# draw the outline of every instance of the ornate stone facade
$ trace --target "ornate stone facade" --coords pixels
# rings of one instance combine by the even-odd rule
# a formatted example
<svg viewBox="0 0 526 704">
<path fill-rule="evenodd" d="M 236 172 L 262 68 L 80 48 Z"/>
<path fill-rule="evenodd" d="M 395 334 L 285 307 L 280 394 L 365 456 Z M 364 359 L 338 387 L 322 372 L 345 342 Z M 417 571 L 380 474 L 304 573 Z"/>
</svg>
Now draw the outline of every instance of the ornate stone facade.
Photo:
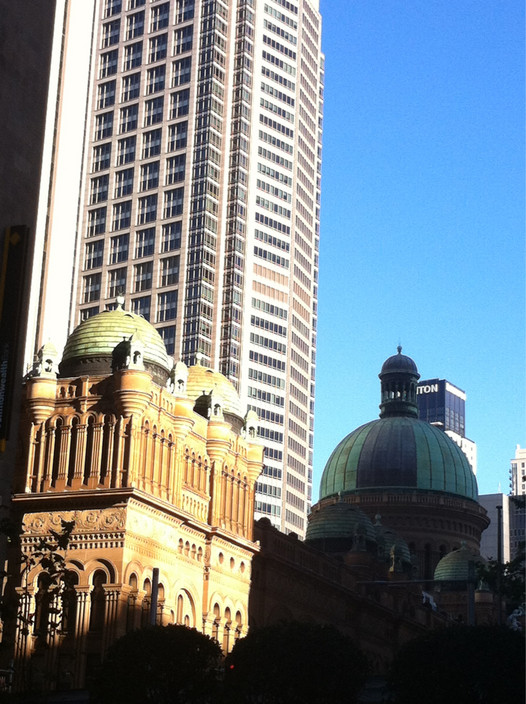
<svg viewBox="0 0 526 704">
<path fill-rule="evenodd" d="M 112 372 L 86 375 L 57 376 L 52 363 L 27 380 L 25 390 L 27 425 L 22 435 L 24 450 L 17 470 L 13 503 L 22 520 L 22 552 L 28 557 L 39 540 L 60 531 L 62 520 L 75 522 L 66 553 L 69 586 L 57 606 L 63 613 L 55 628 L 50 623 L 41 564 L 21 573 L 15 586 L 21 598 L 19 626 L 16 633 L 15 673 L 23 679 L 31 669 L 32 682 L 51 688 L 81 688 L 111 642 L 129 630 L 150 622 L 186 624 L 218 639 L 226 653 L 248 628 L 248 601 L 252 557 L 258 548 L 253 540 L 254 486 L 262 467 L 262 447 L 255 438 L 253 417 L 244 418 L 224 400 L 231 392 L 229 382 L 216 372 L 204 377 L 210 388 L 204 388 L 203 368 L 177 369 L 178 379 L 161 387 L 136 359 Z M 151 612 L 154 567 L 158 569 L 157 610 Z M 205 400 L 192 398 L 187 392 L 196 376 Z"/>
</svg>

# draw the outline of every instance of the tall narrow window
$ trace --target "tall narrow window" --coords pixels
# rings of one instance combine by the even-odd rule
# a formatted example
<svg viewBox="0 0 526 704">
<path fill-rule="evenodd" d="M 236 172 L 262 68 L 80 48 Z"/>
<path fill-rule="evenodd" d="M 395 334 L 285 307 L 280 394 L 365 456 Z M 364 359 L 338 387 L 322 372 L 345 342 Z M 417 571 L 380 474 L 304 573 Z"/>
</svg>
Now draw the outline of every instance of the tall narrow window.
<svg viewBox="0 0 526 704">
<path fill-rule="evenodd" d="M 140 258 L 153 255 L 155 250 L 155 226 L 137 231 L 136 236 L 135 258 Z"/>
<path fill-rule="evenodd" d="M 112 136 L 113 132 L 113 110 L 96 116 L 95 120 L 95 124 L 94 139 L 97 140 L 104 139 Z"/>
<path fill-rule="evenodd" d="M 174 119 L 188 114 L 189 108 L 189 89 L 185 89 L 171 94 L 170 99 L 170 115 L 169 119 Z"/>
<path fill-rule="evenodd" d="M 155 32 L 167 27 L 169 23 L 169 3 L 167 2 L 156 6 L 151 9 L 151 14 L 150 31 Z"/>
<path fill-rule="evenodd" d="M 174 157 L 171 157 L 166 160 L 165 185 L 171 185 L 183 181 L 185 177 L 185 172 L 186 154 L 182 154 Z"/>
<path fill-rule="evenodd" d="M 127 17 L 126 34 L 126 41 L 143 35 L 144 31 L 144 10 L 138 12 Z"/>
<path fill-rule="evenodd" d="M 142 49 L 143 45 L 142 41 L 130 45 L 124 46 L 124 57 L 123 70 L 125 71 L 141 66 L 142 62 Z"/>
<path fill-rule="evenodd" d="M 92 171 L 94 172 L 107 169 L 110 167 L 111 151 L 112 146 L 110 142 L 105 144 L 100 145 L 93 147 L 92 164 Z"/>
<path fill-rule="evenodd" d="M 100 299 L 101 281 L 101 273 L 87 275 L 83 279 L 83 302 L 86 303 L 99 300 Z"/>
<path fill-rule="evenodd" d="M 142 158 L 144 159 L 149 158 L 160 154 L 161 147 L 162 129 L 157 129 L 143 134 L 143 149 Z"/>
<path fill-rule="evenodd" d="M 191 57 L 187 57 L 173 62 L 172 66 L 171 87 L 177 87 L 190 81 L 191 67 Z"/>
<path fill-rule="evenodd" d="M 107 200 L 108 196 L 108 188 L 109 178 L 108 173 L 91 179 L 90 188 L 90 204 L 95 204 Z"/>
<path fill-rule="evenodd" d="M 179 276 L 179 256 L 171 256 L 161 260 L 161 270 L 160 283 L 161 287 L 177 284 Z"/>
<path fill-rule="evenodd" d="M 153 262 L 149 261 L 134 266 L 134 291 L 138 292 L 152 289 L 153 267 Z"/>
<path fill-rule="evenodd" d="M 181 221 L 170 223 L 162 226 L 162 239 L 161 250 L 163 253 L 179 249 L 181 245 L 181 240 L 182 224 Z"/>
<path fill-rule="evenodd" d="M 150 39 L 149 44 L 149 62 L 152 63 L 166 58 L 167 54 L 168 34 L 163 34 L 154 37 Z"/>
<path fill-rule="evenodd" d="M 113 298 L 126 292 L 126 266 L 118 269 L 110 270 L 108 274 L 108 297 Z"/>
<path fill-rule="evenodd" d="M 191 50 L 193 41 L 193 27 L 191 24 L 190 26 L 184 27 L 180 29 L 176 29 L 174 33 L 174 53 L 177 55 L 181 54 Z"/>
<path fill-rule="evenodd" d="M 165 77 L 166 69 L 164 65 L 160 65 L 150 69 L 147 71 L 146 90 L 147 95 L 164 90 L 165 84 Z"/>
<path fill-rule="evenodd" d="M 140 94 L 140 72 L 124 76 L 122 80 L 121 102 L 125 102 L 131 100 L 139 98 Z"/>
<path fill-rule="evenodd" d="M 158 294 L 157 317 L 157 322 L 165 322 L 176 318 L 177 311 L 178 291 L 169 291 L 169 292 Z"/>
<path fill-rule="evenodd" d="M 136 140 L 136 136 L 131 136 L 119 140 L 118 143 L 117 162 L 117 166 L 129 163 L 135 160 Z"/>
<path fill-rule="evenodd" d="M 121 134 L 137 129 L 138 119 L 138 104 L 133 104 L 120 109 L 120 117 L 119 130 Z"/>
<path fill-rule="evenodd" d="M 106 216 L 107 208 L 103 207 L 88 211 L 87 235 L 89 237 L 105 233 L 106 221 Z"/>
<path fill-rule="evenodd" d="M 130 227 L 131 217 L 131 201 L 125 201 L 125 202 L 114 204 L 113 209 L 113 214 L 112 229 L 115 230 L 121 229 L 125 229 Z"/>
<path fill-rule="evenodd" d="M 97 91 L 97 109 L 102 109 L 113 106 L 115 102 L 115 92 L 116 82 L 117 81 L 113 80 L 99 85 Z"/>
<path fill-rule="evenodd" d="M 145 320 L 150 321 L 151 296 L 143 296 L 138 298 L 132 299 L 131 304 L 132 312 L 145 318 Z"/>
<path fill-rule="evenodd" d="M 117 73 L 118 57 L 118 48 L 110 51 L 100 54 L 99 65 L 99 77 L 100 79 L 108 77 Z"/>
<path fill-rule="evenodd" d="M 142 165 L 141 167 L 140 184 L 140 190 L 143 191 L 158 187 L 159 183 L 159 168 L 160 164 L 158 161 Z"/>
<path fill-rule="evenodd" d="M 174 217 L 182 214 L 183 208 L 183 201 L 184 189 L 182 187 L 165 192 L 164 197 L 164 207 L 163 218 L 169 218 Z"/>
<path fill-rule="evenodd" d="M 120 198 L 129 195 L 133 192 L 133 188 L 134 168 L 128 168 L 121 171 L 116 172 L 115 177 L 115 185 L 114 198 Z"/>
<path fill-rule="evenodd" d="M 115 264 L 128 260 L 129 233 L 120 235 L 113 236 L 110 241 L 110 251 L 109 264 Z"/>
<path fill-rule="evenodd" d="M 157 194 L 153 194 L 138 199 L 137 224 L 143 224 L 154 221 L 157 216 Z"/>
<path fill-rule="evenodd" d="M 149 126 L 163 121 L 164 96 L 147 100 L 145 104 L 144 127 Z"/>
<path fill-rule="evenodd" d="M 86 270 L 101 267 L 103 263 L 104 240 L 98 240 L 93 242 L 88 242 L 85 247 L 85 254 L 84 269 Z"/>
<path fill-rule="evenodd" d="M 167 150 L 171 152 L 180 149 L 187 147 L 187 121 L 174 124 L 168 126 L 168 139 Z"/>
<path fill-rule="evenodd" d="M 116 19 L 109 22 L 103 24 L 102 29 L 102 38 L 101 47 L 106 48 L 119 43 L 120 25 L 120 19 Z"/>
</svg>

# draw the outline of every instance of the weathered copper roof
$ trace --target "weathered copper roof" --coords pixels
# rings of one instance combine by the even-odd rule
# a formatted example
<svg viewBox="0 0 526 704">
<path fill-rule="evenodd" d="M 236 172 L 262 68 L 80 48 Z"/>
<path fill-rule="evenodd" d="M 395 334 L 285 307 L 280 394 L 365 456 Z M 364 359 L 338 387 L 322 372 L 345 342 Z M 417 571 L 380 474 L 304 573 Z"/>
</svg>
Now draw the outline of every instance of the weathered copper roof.
<svg viewBox="0 0 526 704">
<path fill-rule="evenodd" d="M 409 417 L 395 416 L 372 421 L 353 431 L 337 445 L 327 463 L 322 476 L 320 487 L 320 498 L 342 493 L 382 489 L 413 489 L 446 492 L 477 500 L 478 493 L 476 480 L 466 457 L 462 451 L 446 433 L 424 421 Z"/>
<path fill-rule="evenodd" d="M 144 364 L 146 369 L 152 371 L 156 380 L 165 382 L 173 364 L 169 358 L 163 341 L 157 330 L 141 316 L 119 308 L 102 312 L 85 320 L 72 332 L 67 341 L 59 368 L 61 376 L 72 376 L 76 374 L 112 373 L 112 356 L 115 349 L 123 340 L 140 339 L 144 347 Z"/>
</svg>

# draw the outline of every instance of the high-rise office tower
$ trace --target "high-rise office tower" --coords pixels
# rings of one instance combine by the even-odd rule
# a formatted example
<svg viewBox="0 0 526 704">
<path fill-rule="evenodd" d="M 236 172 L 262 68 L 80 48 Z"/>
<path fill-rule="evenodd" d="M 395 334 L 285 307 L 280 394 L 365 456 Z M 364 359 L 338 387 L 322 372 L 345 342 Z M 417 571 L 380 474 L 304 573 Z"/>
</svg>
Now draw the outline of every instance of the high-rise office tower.
<svg viewBox="0 0 526 704">
<path fill-rule="evenodd" d="M 477 448 L 475 442 L 465 436 L 465 413 L 466 393 L 447 380 L 434 378 L 429 380 L 420 380 L 417 389 L 417 401 L 419 418 L 441 428 L 453 439 L 466 455 L 474 473 L 477 474 Z"/>
<path fill-rule="evenodd" d="M 265 467 L 259 483 L 255 517 L 267 516 L 283 530 L 304 535 L 312 481 L 312 460 L 323 91 L 323 57 L 321 53 L 321 20 L 317 0 L 99 0 L 95 28 L 77 262 L 77 289 L 72 324 L 114 305 L 117 294 L 124 293 L 127 307 L 151 321 L 162 335 L 169 353 L 189 364 L 200 363 L 226 374 L 259 417 L 261 436 L 265 445 Z"/>
</svg>

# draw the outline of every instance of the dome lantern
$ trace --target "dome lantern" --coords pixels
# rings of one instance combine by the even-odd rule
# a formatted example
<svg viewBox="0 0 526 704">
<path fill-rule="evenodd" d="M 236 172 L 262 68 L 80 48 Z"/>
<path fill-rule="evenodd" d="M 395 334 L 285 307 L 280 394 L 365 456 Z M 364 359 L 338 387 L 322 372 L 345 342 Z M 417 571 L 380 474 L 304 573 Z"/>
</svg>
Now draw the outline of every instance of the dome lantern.
<svg viewBox="0 0 526 704">
<path fill-rule="evenodd" d="M 418 409 L 416 399 L 417 384 L 420 377 L 416 364 L 410 357 L 402 354 L 402 348 L 399 344 L 397 354 L 390 357 L 383 364 L 379 377 L 381 381 L 381 391 L 380 418 L 397 416 L 418 417 Z"/>
</svg>

